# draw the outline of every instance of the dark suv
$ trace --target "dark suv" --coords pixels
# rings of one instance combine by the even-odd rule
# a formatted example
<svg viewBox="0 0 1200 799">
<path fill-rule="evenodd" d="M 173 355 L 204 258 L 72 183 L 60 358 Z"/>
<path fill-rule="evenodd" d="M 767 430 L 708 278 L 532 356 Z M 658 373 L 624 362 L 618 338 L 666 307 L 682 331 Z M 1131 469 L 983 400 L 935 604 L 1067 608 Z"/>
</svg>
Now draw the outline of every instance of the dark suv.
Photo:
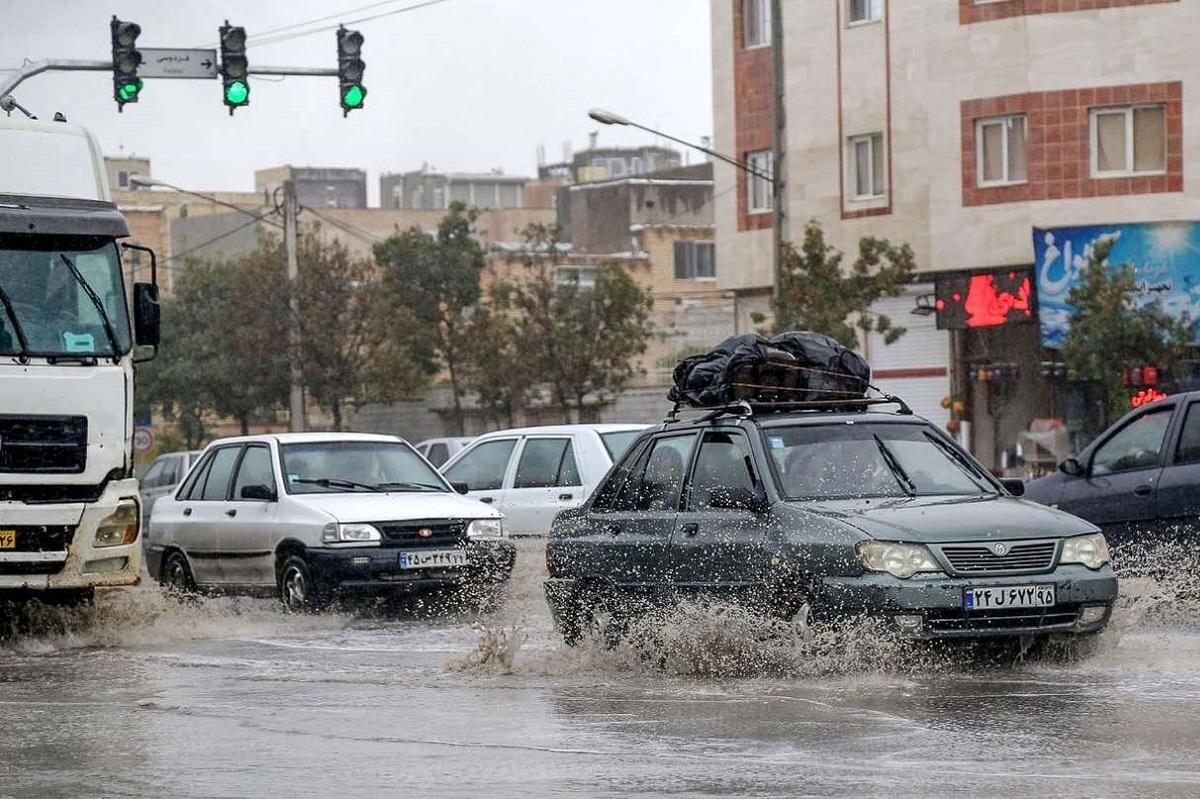
<svg viewBox="0 0 1200 799">
<path fill-rule="evenodd" d="M 811 613 L 817 620 L 862 615 L 882 617 L 904 634 L 921 637 L 964 637 L 1097 632 L 1106 625 L 1118 590 L 1104 537 L 1095 526 L 1074 516 L 1016 498 L 1020 486 L 996 481 L 978 462 L 929 422 L 907 413 L 802 411 L 758 415 L 747 407 L 714 411 L 695 421 L 671 421 L 643 435 L 613 468 L 586 505 L 557 517 L 547 544 L 548 579 L 545 590 L 556 622 L 566 641 L 573 644 L 597 617 L 625 617 L 634 609 L 698 595 L 748 600 L 785 617 Z"/>
</svg>

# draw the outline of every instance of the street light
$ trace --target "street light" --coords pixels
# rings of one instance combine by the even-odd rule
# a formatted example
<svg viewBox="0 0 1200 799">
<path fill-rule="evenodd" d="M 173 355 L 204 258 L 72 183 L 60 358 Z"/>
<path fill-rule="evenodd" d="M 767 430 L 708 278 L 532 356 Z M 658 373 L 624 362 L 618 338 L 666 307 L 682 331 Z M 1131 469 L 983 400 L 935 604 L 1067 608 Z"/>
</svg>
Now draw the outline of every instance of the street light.
<svg viewBox="0 0 1200 799">
<path fill-rule="evenodd" d="M 759 171 L 744 162 L 713 150 L 707 147 L 683 140 L 628 119 L 611 111 L 596 108 L 589 111 L 589 117 L 600 124 L 632 127 L 642 130 L 704 153 L 712 157 L 732 165 L 753 176 L 773 184 L 774 176 Z"/>
</svg>

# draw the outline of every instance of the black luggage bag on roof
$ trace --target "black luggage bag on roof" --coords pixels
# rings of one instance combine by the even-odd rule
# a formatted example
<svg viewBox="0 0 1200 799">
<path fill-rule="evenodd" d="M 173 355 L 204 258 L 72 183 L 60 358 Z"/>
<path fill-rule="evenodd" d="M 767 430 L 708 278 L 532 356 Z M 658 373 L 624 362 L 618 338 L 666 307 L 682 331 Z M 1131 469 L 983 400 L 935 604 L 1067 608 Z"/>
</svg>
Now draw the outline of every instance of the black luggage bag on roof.
<svg viewBox="0 0 1200 799">
<path fill-rule="evenodd" d="M 710 353 L 683 359 L 674 369 L 674 385 L 668 396 L 673 402 L 698 407 L 721 407 L 740 401 L 763 406 L 802 403 L 835 404 L 839 402 L 865 399 L 870 381 L 870 368 L 862 357 L 831 337 L 808 331 L 791 331 L 768 339 L 756 334 L 738 336 L 725 340 Z"/>
</svg>

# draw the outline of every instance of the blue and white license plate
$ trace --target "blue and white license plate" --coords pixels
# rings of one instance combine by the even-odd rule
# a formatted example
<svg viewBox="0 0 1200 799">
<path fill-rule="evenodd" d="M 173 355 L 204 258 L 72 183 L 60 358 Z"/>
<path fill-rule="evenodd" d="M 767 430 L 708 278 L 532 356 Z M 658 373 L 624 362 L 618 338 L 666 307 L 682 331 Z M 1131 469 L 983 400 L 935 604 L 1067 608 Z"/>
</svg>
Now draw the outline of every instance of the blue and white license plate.
<svg viewBox="0 0 1200 799">
<path fill-rule="evenodd" d="M 468 565 L 468 559 L 465 551 L 460 549 L 449 549 L 446 550 L 408 551 L 399 553 L 398 560 L 399 567 L 404 570 L 413 569 L 439 569 L 464 567 Z"/>
<path fill-rule="evenodd" d="M 964 607 L 968 610 L 998 610 L 1014 608 L 1031 608 L 1052 607 L 1056 601 L 1055 584 L 1036 585 L 988 587 L 966 589 L 964 593 Z"/>
</svg>

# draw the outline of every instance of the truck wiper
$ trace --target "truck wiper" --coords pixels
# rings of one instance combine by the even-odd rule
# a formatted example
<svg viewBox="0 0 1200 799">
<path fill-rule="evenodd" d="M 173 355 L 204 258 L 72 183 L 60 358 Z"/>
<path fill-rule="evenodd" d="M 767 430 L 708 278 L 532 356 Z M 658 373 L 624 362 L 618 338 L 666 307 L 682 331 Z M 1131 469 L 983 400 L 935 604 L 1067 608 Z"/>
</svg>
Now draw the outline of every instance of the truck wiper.
<svg viewBox="0 0 1200 799">
<path fill-rule="evenodd" d="M 902 484 L 906 491 L 911 496 L 915 496 L 917 492 L 915 484 L 902 467 L 891 451 L 884 442 L 878 435 L 874 435 L 878 448 L 888 467 Z"/>
<path fill-rule="evenodd" d="M 0 287 L 0 301 L 3 305 L 6 313 L 12 323 L 20 348 L 19 356 L 23 361 L 27 361 L 29 357 L 29 347 L 26 335 L 21 325 L 10 298 L 6 291 Z"/>
<path fill-rule="evenodd" d="M 74 263 L 67 255 L 59 252 L 59 256 L 68 267 L 76 281 L 85 292 L 96 309 L 111 347 L 114 362 L 119 359 L 119 347 L 114 329 L 101 300 Z"/>
<path fill-rule="evenodd" d="M 377 493 L 382 493 L 383 489 L 371 484 L 340 478 L 297 478 L 291 481 L 300 484 L 316 485 L 325 488 L 336 488 L 359 489 Z"/>
</svg>

